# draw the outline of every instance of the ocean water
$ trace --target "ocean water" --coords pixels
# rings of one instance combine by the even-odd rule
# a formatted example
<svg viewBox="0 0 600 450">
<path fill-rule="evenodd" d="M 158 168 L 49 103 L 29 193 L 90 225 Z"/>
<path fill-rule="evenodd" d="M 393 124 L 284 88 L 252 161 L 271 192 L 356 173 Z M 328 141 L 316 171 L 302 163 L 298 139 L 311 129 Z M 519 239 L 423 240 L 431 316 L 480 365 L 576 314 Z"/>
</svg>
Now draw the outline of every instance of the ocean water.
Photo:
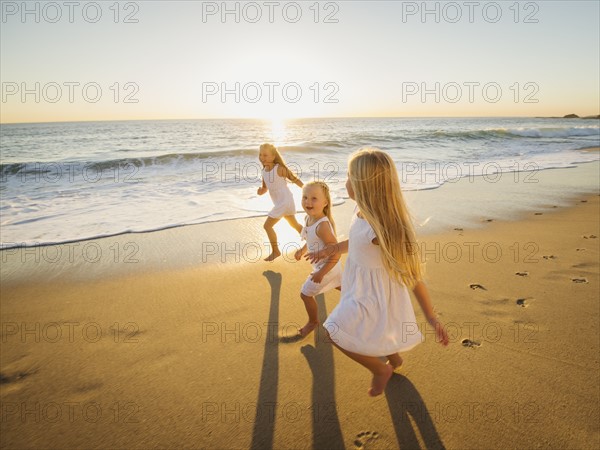
<svg viewBox="0 0 600 450">
<path fill-rule="evenodd" d="M 1 247 L 29 246 L 74 241 L 129 232 L 144 232 L 182 225 L 264 215 L 272 208 L 268 194 L 259 197 L 255 191 L 261 184 L 258 146 L 265 141 L 278 145 L 288 165 L 305 182 L 318 178 L 330 184 L 334 204 L 343 203 L 347 197 L 344 186 L 348 156 L 362 146 L 375 146 L 389 152 L 397 163 L 403 188 L 408 191 L 438 188 L 459 178 L 480 176 L 493 178 L 509 172 L 535 172 L 546 169 L 572 167 L 580 163 L 598 160 L 598 154 L 577 151 L 582 148 L 600 145 L 599 120 L 512 118 L 367 118 L 341 119 L 307 119 L 278 122 L 255 120 L 187 120 L 14 124 L 0 125 L 0 203 Z M 292 187 L 300 211 L 300 189 Z"/>
</svg>

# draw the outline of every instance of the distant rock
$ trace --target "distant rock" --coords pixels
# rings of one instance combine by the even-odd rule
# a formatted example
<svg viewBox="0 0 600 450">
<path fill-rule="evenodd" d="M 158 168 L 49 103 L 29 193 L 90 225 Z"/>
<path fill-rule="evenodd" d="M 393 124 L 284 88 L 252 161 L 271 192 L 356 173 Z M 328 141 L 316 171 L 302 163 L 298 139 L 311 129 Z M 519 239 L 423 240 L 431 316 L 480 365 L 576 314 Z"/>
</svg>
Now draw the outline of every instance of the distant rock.
<svg viewBox="0 0 600 450">
<path fill-rule="evenodd" d="M 543 117 L 537 116 L 534 118 L 545 119 L 558 119 L 562 118 L 569 119 L 593 119 L 598 120 L 600 119 L 600 115 L 587 116 L 581 117 L 575 114 L 569 114 L 562 117 L 555 116 L 547 117 Z"/>
</svg>

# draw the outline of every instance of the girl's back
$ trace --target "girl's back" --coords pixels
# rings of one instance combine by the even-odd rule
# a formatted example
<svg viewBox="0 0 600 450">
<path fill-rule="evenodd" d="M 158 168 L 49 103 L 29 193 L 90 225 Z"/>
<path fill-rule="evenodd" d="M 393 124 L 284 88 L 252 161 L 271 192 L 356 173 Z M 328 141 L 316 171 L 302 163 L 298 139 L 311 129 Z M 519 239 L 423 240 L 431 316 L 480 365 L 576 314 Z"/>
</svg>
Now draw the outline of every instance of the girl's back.
<svg viewBox="0 0 600 450">
<path fill-rule="evenodd" d="M 352 220 L 349 235 L 348 259 L 353 263 L 366 268 L 374 268 L 383 269 L 384 265 L 381 256 L 380 248 L 372 243 L 376 236 L 374 230 L 365 219 L 355 214 Z"/>
</svg>

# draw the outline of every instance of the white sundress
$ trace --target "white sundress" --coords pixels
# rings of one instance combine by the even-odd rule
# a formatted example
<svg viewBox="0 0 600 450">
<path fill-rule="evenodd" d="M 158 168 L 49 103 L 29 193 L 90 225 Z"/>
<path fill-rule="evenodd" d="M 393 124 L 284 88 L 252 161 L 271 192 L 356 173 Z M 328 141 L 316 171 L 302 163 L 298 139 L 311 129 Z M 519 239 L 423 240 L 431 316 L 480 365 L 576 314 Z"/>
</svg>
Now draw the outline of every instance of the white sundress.
<svg viewBox="0 0 600 450">
<path fill-rule="evenodd" d="M 379 357 L 410 349 L 422 342 L 422 336 L 418 327 L 408 291 L 406 286 L 392 279 L 384 267 L 379 246 L 371 242 L 377 236 L 369 223 L 355 214 L 350 227 L 348 255 L 342 277 L 342 288 L 340 302 L 323 324 L 336 344 L 346 350 L 361 355 Z"/>
<path fill-rule="evenodd" d="M 273 168 L 268 172 L 263 166 L 262 173 L 262 177 L 264 181 L 274 205 L 274 206 L 268 214 L 269 217 L 278 219 L 284 217 L 284 216 L 295 215 L 296 209 L 292 193 L 287 184 L 287 179 L 278 175 L 277 170 L 279 164 L 275 164 Z"/>
<path fill-rule="evenodd" d="M 341 262 L 339 260 L 336 265 L 324 276 L 320 283 L 315 283 L 311 278 L 312 272 L 308 277 L 302 287 L 301 291 L 304 295 L 312 297 L 338 287 L 341 286 L 342 272 Z M 315 231 L 320 223 L 327 222 L 329 226 L 334 230 L 326 215 L 311 225 L 303 227 L 301 234 L 302 239 L 306 240 L 308 252 L 316 252 L 325 248 L 325 243 L 319 237 Z M 327 262 L 326 258 L 322 260 L 312 264 L 313 273 L 319 271 Z"/>
</svg>

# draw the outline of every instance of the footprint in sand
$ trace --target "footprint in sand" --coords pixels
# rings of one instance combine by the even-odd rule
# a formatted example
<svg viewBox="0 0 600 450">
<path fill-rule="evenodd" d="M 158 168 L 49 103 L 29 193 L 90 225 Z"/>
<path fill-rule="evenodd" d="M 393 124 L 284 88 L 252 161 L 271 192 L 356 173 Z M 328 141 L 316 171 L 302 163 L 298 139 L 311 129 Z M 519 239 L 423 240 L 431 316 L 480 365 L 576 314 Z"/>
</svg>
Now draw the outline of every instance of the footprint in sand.
<svg viewBox="0 0 600 450">
<path fill-rule="evenodd" d="M 473 283 L 468 286 L 473 290 L 481 289 L 482 290 L 487 290 L 483 285 L 475 283 Z"/>
<path fill-rule="evenodd" d="M 23 380 L 28 377 L 37 373 L 37 369 L 33 369 L 26 371 L 16 371 L 12 373 L 6 372 L 0 372 L 0 384 L 2 387 L 4 392 L 16 390 L 21 389 Z"/>
<path fill-rule="evenodd" d="M 524 272 L 516 272 L 515 275 L 523 277 L 526 277 L 530 274 L 526 271 L 522 271 Z"/>
<path fill-rule="evenodd" d="M 454 228 L 455 231 L 463 231 L 463 228 Z"/>
<path fill-rule="evenodd" d="M 579 202 L 583 203 L 587 203 L 587 200 L 582 200 Z"/>
<path fill-rule="evenodd" d="M 476 348 L 482 345 L 481 344 L 481 343 L 467 339 L 463 339 L 461 342 L 462 345 L 469 348 Z"/>
<path fill-rule="evenodd" d="M 586 268 L 597 265 L 598 264 L 582 262 L 584 263 L 580 263 L 572 265 L 571 267 L 577 269 Z"/>
<path fill-rule="evenodd" d="M 373 440 L 375 440 L 379 438 L 379 433 L 377 432 L 365 431 L 364 432 L 360 432 L 356 437 L 354 444 L 356 448 L 364 448 L 367 443 Z"/>
<path fill-rule="evenodd" d="M 493 219 L 485 219 L 484 222 L 492 222 L 495 220 Z"/>
<path fill-rule="evenodd" d="M 97 396 L 98 396 L 101 389 L 104 385 L 103 383 L 91 381 L 86 383 L 77 385 L 73 387 L 71 392 L 70 401 L 82 402 L 89 402 Z"/>
<path fill-rule="evenodd" d="M 536 213 L 533 214 L 535 215 L 542 215 L 544 214 L 540 212 L 536 212 Z"/>
<path fill-rule="evenodd" d="M 17 372 L 13 374 L 0 373 L 0 384 L 8 384 L 18 382 L 31 375 L 36 372 Z"/>
<path fill-rule="evenodd" d="M 527 302 L 527 300 L 531 300 L 532 298 L 533 297 L 529 297 L 525 298 L 521 298 L 516 300 L 516 305 L 524 308 L 529 306 L 529 304 Z"/>
<path fill-rule="evenodd" d="M 544 255 L 543 258 L 544 259 L 548 260 L 553 259 L 557 259 L 557 256 L 553 255 Z"/>
<path fill-rule="evenodd" d="M 583 238 L 586 239 L 596 239 L 597 237 L 597 236 L 592 234 L 590 235 L 584 235 Z"/>
<path fill-rule="evenodd" d="M 582 251 L 586 251 L 586 249 L 584 248 L 576 248 L 576 251 L 579 251 L 577 252 Z"/>
<path fill-rule="evenodd" d="M 571 281 L 574 283 L 584 283 L 582 284 L 588 283 L 588 282 L 587 278 L 583 277 L 579 278 L 571 278 Z"/>
</svg>

